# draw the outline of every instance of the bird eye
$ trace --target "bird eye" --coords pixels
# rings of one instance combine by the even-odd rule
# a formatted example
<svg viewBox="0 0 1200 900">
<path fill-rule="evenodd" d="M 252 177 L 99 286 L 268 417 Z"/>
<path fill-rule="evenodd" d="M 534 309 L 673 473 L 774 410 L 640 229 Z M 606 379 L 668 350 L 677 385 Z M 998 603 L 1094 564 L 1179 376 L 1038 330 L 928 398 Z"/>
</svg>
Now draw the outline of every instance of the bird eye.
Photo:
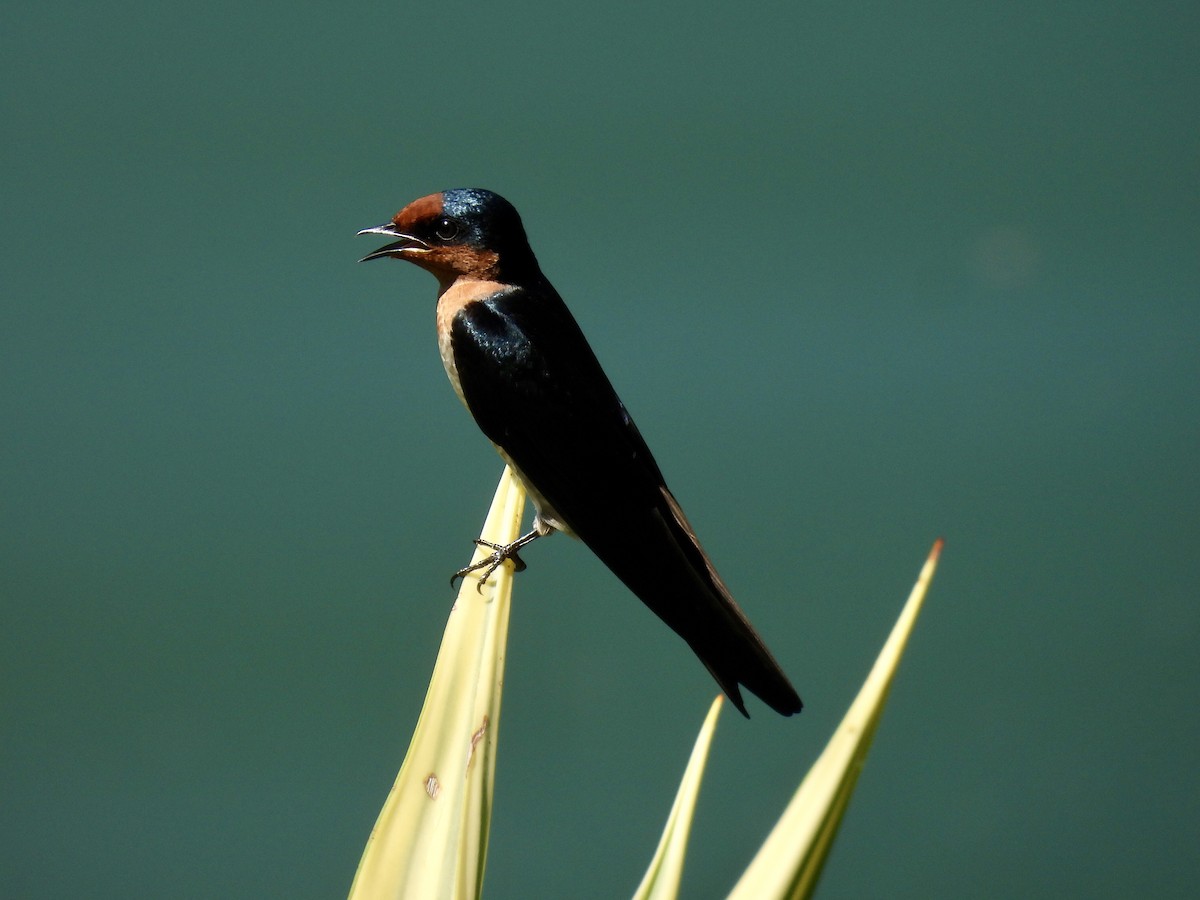
<svg viewBox="0 0 1200 900">
<path fill-rule="evenodd" d="M 460 231 L 458 223 L 449 218 L 443 218 L 438 221 L 434 232 L 437 238 L 444 241 L 449 241 L 457 237 Z"/>
</svg>

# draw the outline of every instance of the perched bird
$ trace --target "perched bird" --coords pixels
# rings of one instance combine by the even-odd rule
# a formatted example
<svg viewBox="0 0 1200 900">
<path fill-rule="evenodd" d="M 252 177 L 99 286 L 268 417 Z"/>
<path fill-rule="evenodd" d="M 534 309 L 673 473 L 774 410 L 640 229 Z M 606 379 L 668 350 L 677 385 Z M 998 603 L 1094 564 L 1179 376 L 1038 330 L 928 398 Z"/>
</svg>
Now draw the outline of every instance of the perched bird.
<svg viewBox="0 0 1200 900">
<path fill-rule="evenodd" d="M 538 537 L 559 530 L 582 540 L 646 605 L 688 643 L 738 710 L 748 716 L 739 688 L 740 683 L 784 716 L 801 711 L 801 700 L 725 586 L 667 486 L 655 460 L 566 305 L 540 269 L 516 209 L 502 197 L 483 189 L 452 189 L 418 199 L 402 209 L 390 222 L 358 233 L 386 235 L 394 240 L 361 261 L 387 257 L 409 261 L 431 272 L 439 282 L 436 322 L 440 352 L 451 384 L 480 427 L 519 478 L 536 507 L 533 530 L 508 546 L 494 546 L 490 559 L 455 575 L 486 567 L 483 581 L 507 558 L 523 569 L 517 551 Z"/>
</svg>

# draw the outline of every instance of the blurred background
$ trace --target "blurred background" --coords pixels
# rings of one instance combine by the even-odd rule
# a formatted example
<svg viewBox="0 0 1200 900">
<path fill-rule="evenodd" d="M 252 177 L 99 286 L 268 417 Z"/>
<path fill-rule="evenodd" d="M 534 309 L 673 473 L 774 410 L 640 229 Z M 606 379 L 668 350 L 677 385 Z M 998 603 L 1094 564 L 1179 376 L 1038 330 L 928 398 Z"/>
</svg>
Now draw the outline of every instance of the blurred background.
<svg viewBox="0 0 1200 900">
<path fill-rule="evenodd" d="M 545 271 L 567 299 L 724 576 L 806 700 L 805 714 L 785 721 L 752 700 L 750 722 L 725 711 L 688 856 L 687 897 L 720 897 L 733 883 L 856 693 L 936 536 L 948 547 L 820 891 L 822 897 L 1191 897 L 1200 874 L 1200 781 L 1197 776 L 1200 303 L 1200 6 L 1182 3 L 834 4 L 554 4 L 66 3 L 52 1 L 9 8 L 3 60 L 0 508 L 0 894 L 9 897 L 333 897 L 344 895 L 415 723 L 452 596 L 446 578 L 467 560 L 502 466 L 447 386 L 433 335 L 434 280 L 412 266 L 354 263 L 380 241 L 353 236 L 417 197 L 450 186 L 488 186 L 518 206 Z M 691 653 L 578 544 L 560 536 L 529 549 L 514 600 L 487 897 L 627 897 L 643 874 L 715 685 Z"/>
</svg>

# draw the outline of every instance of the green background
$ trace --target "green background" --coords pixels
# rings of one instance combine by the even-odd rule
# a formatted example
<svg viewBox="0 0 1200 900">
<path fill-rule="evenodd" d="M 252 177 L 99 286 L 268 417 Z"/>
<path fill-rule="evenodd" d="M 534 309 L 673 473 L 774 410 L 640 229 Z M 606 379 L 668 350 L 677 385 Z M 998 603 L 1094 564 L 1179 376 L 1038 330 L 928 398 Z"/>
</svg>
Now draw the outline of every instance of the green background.
<svg viewBox="0 0 1200 900">
<path fill-rule="evenodd" d="M 518 205 L 545 270 L 568 301 L 727 580 L 805 698 L 805 714 L 785 721 L 753 701 L 751 722 L 724 716 L 693 835 L 685 895 L 720 897 L 743 867 L 856 692 L 936 536 L 948 539 L 943 563 L 822 886 L 822 897 L 1185 897 L 1200 880 L 1200 781 L 1197 777 L 1200 244 L 1200 7 L 1194 3 L 596 4 L 46 3 L 7 6 L 3 55 L 0 586 L 0 894 L 7 897 L 334 897 L 344 894 L 415 722 L 451 598 L 446 576 L 466 559 L 502 466 L 447 386 L 433 341 L 434 280 L 411 266 L 353 262 L 380 242 L 353 236 L 418 196 L 450 186 L 489 186 Z M 627 897 L 643 873 L 714 685 L 692 654 L 580 546 L 560 536 L 531 548 L 515 596 L 487 896 Z"/>
</svg>

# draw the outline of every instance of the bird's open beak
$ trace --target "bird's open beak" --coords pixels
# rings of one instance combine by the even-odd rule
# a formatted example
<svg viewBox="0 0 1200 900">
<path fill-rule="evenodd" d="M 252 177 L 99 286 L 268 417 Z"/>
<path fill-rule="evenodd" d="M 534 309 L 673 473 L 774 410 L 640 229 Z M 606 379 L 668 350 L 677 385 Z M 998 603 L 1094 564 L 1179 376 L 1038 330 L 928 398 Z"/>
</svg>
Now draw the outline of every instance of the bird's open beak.
<svg viewBox="0 0 1200 900">
<path fill-rule="evenodd" d="M 381 225 L 364 229 L 358 232 L 357 235 L 372 234 L 383 234 L 398 238 L 399 240 L 378 249 L 359 260 L 361 262 L 390 256 L 402 259 L 402 252 L 406 250 L 428 250 L 429 246 L 423 241 L 413 236 L 399 231 L 393 223 L 386 223 Z"/>
</svg>

